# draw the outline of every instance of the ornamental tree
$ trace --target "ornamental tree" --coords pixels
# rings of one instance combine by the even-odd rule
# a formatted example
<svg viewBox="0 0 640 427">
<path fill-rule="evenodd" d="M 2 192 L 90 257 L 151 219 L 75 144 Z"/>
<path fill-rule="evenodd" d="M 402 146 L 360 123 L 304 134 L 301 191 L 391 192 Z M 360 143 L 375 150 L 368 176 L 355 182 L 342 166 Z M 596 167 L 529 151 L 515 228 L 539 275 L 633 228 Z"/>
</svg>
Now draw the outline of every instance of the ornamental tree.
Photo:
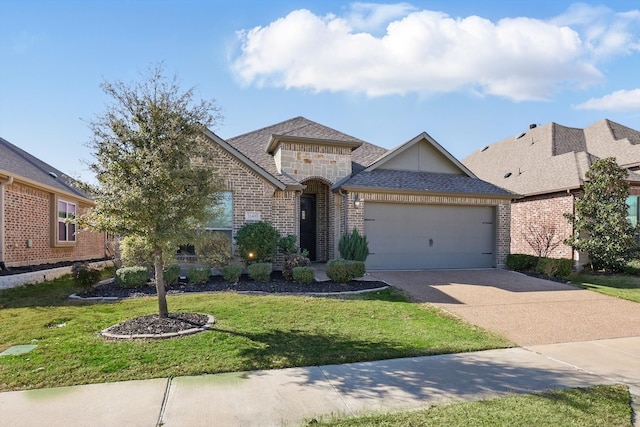
<svg viewBox="0 0 640 427">
<path fill-rule="evenodd" d="M 629 195 L 629 185 L 626 179 L 628 175 L 627 170 L 618 166 L 614 158 L 611 157 L 595 161 L 587 172 L 583 197 L 575 201 L 575 214 L 565 214 L 566 218 L 573 223 L 574 235 L 565 240 L 565 244 L 569 245 L 578 250 L 588 252 L 593 269 L 600 270 L 617 271 L 621 270 L 637 247 L 634 237 L 636 230 L 627 220 L 628 208 L 626 201 Z"/>
<path fill-rule="evenodd" d="M 208 207 L 216 204 L 221 186 L 221 182 L 212 166 L 213 151 L 204 135 L 205 127 L 216 125 L 222 118 L 214 101 L 195 101 L 193 89 L 181 90 L 175 77 L 165 78 L 162 63 L 149 68 L 140 82 L 104 82 L 99 86 L 111 99 L 104 112 L 89 123 L 93 136 L 89 144 L 95 160 L 88 165 L 97 177 L 96 206 L 82 219 L 93 229 L 141 239 L 153 255 L 153 259 L 160 317 L 168 317 L 168 311 L 163 274 L 163 249 L 188 241 L 189 233 L 202 227 L 208 215 Z"/>
</svg>

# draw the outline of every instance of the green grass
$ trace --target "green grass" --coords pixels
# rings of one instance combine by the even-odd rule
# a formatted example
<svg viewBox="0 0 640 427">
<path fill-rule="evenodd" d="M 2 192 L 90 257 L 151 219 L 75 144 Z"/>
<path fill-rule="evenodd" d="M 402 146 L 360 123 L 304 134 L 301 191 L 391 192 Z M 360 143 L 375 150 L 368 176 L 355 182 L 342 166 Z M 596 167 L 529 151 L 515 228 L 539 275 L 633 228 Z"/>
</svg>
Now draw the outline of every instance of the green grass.
<svg viewBox="0 0 640 427">
<path fill-rule="evenodd" d="M 231 293 L 196 294 L 168 296 L 170 312 L 195 312 L 211 314 L 217 321 L 213 330 L 182 338 L 166 340 L 106 341 L 98 334 L 101 330 L 130 318 L 158 312 L 156 297 L 132 299 L 111 303 L 73 302 L 66 297 L 76 290 L 68 277 L 50 283 L 28 286 L 0 292 L 0 351 L 17 344 L 37 344 L 37 348 L 28 354 L 0 357 L 0 391 L 38 388 L 113 381 L 328 364 L 472 351 L 511 346 L 509 342 L 494 334 L 445 315 L 434 308 L 409 303 L 404 296 L 394 289 L 344 299 L 291 296 L 254 296 Z"/>
<path fill-rule="evenodd" d="M 640 277 L 636 276 L 618 274 L 614 275 L 597 274 L 573 273 L 569 278 L 571 284 L 608 295 L 636 302 L 640 302 Z"/>
<path fill-rule="evenodd" d="M 512 395 L 502 398 L 473 402 L 437 406 L 419 411 L 367 416 L 309 424 L 314 426 L 351 427 L 386 427 L 399 426 L 406 427 L 417 426 L 444 427 L 491 426 L 553 427 L 560 426 L 591 426 L 596 427 L 631 426 L 630 395 L 627 386 L 615 385 L 553 391 L 527 395 Z"/>
</svg>

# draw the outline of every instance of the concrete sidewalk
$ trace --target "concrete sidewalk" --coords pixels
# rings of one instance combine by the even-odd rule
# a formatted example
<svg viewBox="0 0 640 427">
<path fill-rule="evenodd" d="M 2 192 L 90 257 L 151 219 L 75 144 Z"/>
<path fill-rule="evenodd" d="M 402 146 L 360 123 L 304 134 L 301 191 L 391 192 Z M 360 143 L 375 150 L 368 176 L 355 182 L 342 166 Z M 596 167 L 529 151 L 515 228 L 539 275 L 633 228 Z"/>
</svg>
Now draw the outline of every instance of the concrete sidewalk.
<svg viewBox="0 0 640 427">
<path fill-rule="evenodd" d="M 640 394 L 640 337 L 557 344 L 470 353 L 326 366 L 123 382 L 27 391 L 0 393 L 0 419 L 3 427 L 24 426 L 168 426 L 299 426 L 314 418 L 360 414 L 364 412 L 412 409 L 446 402 L 481 399 L 514 392 L 520 393 L 621 382 L 629 385 L 633 393 Z"/>
</svg>

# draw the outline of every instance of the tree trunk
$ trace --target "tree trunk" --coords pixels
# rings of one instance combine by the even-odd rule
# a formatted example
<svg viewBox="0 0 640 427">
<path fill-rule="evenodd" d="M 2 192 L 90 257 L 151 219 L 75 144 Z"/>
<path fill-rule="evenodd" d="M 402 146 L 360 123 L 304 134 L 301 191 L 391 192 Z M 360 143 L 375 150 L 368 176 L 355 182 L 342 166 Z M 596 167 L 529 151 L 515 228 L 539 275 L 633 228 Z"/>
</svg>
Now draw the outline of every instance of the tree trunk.
<svg viewBox="0 0 640 427">
<path fill-rule="evenodd" d="M 168 308 L 166 298 L 166 293 L 163 275 L 163 269 L 164 265 L 162 255 L 162 249 L 156 249 L 154 252 L 154 258 L 155 278 L 157 293 L 158 301 L 159 315 L 162 319 L 168 317 Z"/>
</svg>

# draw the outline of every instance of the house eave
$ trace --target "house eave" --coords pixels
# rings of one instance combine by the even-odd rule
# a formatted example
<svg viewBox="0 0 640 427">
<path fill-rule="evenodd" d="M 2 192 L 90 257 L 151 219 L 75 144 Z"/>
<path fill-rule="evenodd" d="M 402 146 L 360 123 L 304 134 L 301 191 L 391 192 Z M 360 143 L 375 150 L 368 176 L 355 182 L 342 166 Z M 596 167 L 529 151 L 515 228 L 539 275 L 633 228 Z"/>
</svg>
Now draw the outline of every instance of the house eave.
<svg viewBox="0 0 640 427">
<path fill-rule="evenodd" d="M 51 193 L 65 196 L 83 202 L 92 206 L 95 206 L 95 201 L 86 197 L 81 196 L 72 192 L 62 190 L 22 176 L 5 170 L 0 169 L 0 177 L 3 180 L 13 177 L 13 183 L 19 182 L 32 187 Z"/>
<path fill-rule="evenodd" d="M 386 193 L 391 193 L 413 195 L 446 196 L 480 198 L 495 198 L 507 200 L 520 198 L 523 196 L 516 194 L 477 193 L 455 192 L 430 191 L 426 189 L 403 189 L 393 188 L 375 187 L 359 186 L 343 185 L 333 191 L 337 191 L 342 190 L 350 192 Z"/>
<path fill-rule="evenodd" d="M 354 141 L 345 141 L 329 139 L 322 139 L 305 137 L 301 137 L 285 135 L 279 135 L 275 134 L 271 136 L 267 149 L 267 152 L 272 155 L 274 154 L 281 142 L 285 142 L 320 145 L 331 146 L 335 146 L 349 148 L 353 151 L 354 150 L 362 145 L 362 142 Z"/>
</svg>

